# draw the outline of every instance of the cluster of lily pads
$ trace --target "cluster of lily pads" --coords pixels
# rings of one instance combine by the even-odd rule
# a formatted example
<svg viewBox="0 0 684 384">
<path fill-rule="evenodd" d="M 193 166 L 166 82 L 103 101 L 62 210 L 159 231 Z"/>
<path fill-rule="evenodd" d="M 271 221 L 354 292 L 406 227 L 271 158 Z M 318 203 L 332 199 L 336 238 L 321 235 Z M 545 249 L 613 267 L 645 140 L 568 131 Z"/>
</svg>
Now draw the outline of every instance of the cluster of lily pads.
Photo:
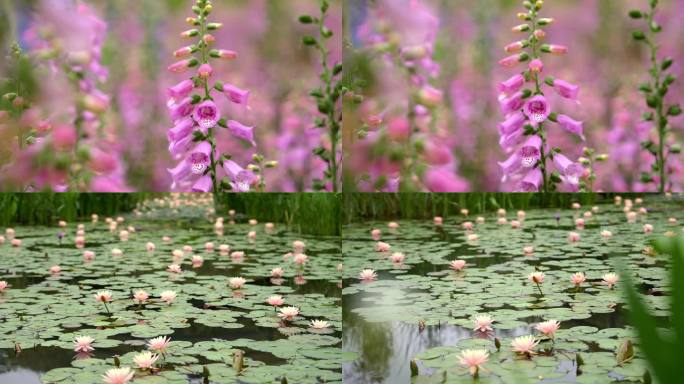
<svg viewBox="0 0 684 384">
<path fill-rule="evenodd" d="M 9 362 L 22 360 L 22 355 L 55 347 L 74 352 L 70 366 L 55 367 L 41 376 L 43 383 L 185 383 L 194 379 L 215 383 L 233 382 L 256 383 L 286 382 L 299 383 L 341 382 L 339 361 L 341 320 L 339 267 L 341 260 L 339 238 L 296 236 L 272 223 L 261 224 L 230 209 L 225 219 L 215 212 L 211 198 L 204 195 L 171 195 L 142 203 L 131 215 L 102 219 L 94 213 L 89 222 L 76 224 L 59 221 L 55 227 L 8 227 L 0 238 L 0 349 L 7 352 Z"/>
<path fill-rule="evenodd" d="M 668 261 L 666 256 L 657 255 L 647 242 L 654 235 L 674 236 L 682 232 L 679 222 L 684 215 L 669 199 L 651 198 L 648 204 L 641 199 L 623 199 L 616 195 L 614 204 L 603 204 L 584 209 L 577 202 L 567 209 L 518 211 L 514 216 L 500 208 L 496 214 L 472 218 L 467 209 L 462 210 L 460 218 L 435 217 L 431 223 L 420 221 L 356 223 L 344 228 L 345 278 L 347 282 L 342 294 L 351 309 L 345 308 L 344 377 L 352 382 L 387 379 L 408 380 L 409 374 L 413 383 L 469 382 L 543 382 L 547 380 L 584 383 L 603 383 L 620 380 L 637 381 L 650 376 L 631 327 L 624 324 L 610 326 L 598 320 L 603 315 L 625 316 L 628 309 L 618 288 L 620 281 L 612 262 L 612 258 L 624 258 L 641 289 L 644 299 L 667 330 L 669 282 L 667 276 Z M 377 362 L 366 340 L 381 339 L 392 357 Z M 433 345 L 441 333 L 451 335 L 440 345 Z M 405 350 L 405 366 L 396 366 L 399 355 Z M 415 347 L 425 342 L 431 347 Z"/>
</svg>

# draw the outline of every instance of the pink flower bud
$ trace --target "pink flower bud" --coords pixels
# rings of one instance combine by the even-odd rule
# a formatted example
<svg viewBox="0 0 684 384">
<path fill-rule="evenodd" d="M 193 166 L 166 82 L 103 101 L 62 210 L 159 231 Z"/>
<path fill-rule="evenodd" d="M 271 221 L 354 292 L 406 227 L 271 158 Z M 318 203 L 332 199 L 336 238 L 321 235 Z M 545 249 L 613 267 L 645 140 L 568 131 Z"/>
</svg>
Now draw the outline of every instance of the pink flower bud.
<svg viewBox="0 0 684 384">
<path fill-rule="evenodd" d="M 191 46 L 187 46 L 177 50 L 174 52 L 174 56 L 177 58 L 182 58 L 190 56 L 193 52 L 193 48 Z"/>
<path fill-rule="evenodd" d="M 510 44 L 505 47 L 505 51 L 509 53 L 513 53 L 521 51 L 525 46 L 525 42 L 521 41 L 517 41 Z"/>
<path fill-rule="evenodd" d="M 190 68 L 195 66 L 199 63 L 196 59 L 192 58 L 193 59 L 189 59 L 177 62 L 168 67 L 168 70 L 173 73 L 182 73 L 186 71 Z"/>
<path fill-rule="evenodd" d="M 215 43 L 216 40 L 214 36 L 210 34 L 206 34 L 205 36 L 204 34 L 203 40 L 207 45 L 211 45 L 211 44 Z"/>
<path fill-rule="evenodd" d="M 230 59 L 228 60 L 236 59 L 238 56 L 237 52 L 230 50 L 226 50 L 220 49 L 222 50 L 212 50 L 210 54 L 213 58 Z"/>
<path fill-rule="evenodd" d="M 213 73 L 213 68 L 208 64 L 203 64 L 199 67 L 198 72 L 198 76 L 203 79 L 208 79 Z"/>
<path fill-rule="evenodd" d="M 539 59 L 533 59 L 529 64 L 529 70 L 533 73 L 541 73 L 543 70 L 543 64 L 541 60 Z"/>
<path fill-rule="evenodd" d="M 499 65 L 504 66 L 502 67 L 510 68 L 514 66 L 519 63 L 519 55 L 515 54 L 507 57 L 499 61 Z"/>
<path fill-rule="evenodd" d="M 569 49 L 565 46 L 552 44 L 548 46 L 548 52 L 555 55 L 563 55 L 567 53 Z"/>
</svg>

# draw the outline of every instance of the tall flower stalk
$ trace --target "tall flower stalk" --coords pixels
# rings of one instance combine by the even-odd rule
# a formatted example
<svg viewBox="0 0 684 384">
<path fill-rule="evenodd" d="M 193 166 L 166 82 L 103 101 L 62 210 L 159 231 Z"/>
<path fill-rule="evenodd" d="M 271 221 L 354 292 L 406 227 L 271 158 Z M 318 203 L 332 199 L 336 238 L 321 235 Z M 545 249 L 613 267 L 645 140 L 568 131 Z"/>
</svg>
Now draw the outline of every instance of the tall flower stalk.
<svg viewBox="0 0 684 384">
<path fill-rule="evenodd" d="M 318 111 L 323 115 L 316 119 L 316 126 L 321 129 L 326 128 L 328 132 L 328 136 L 330 143 L 330 149 L 326 149 L 324 145 L 313 152 L 328 164 L 324 180 L 315 180 L 313 186 L 315 190 L 326 190 L 326 185 L 329 181 L 333 192 L 339 192 L 341 183 L 340 178 L 341 152 L 339 148 L 340 138 L 340 129 L 342 118 L 341 108 L 339 102 L 343 92 L 341 77 L 343 67 L 341 63 L 330 63 L 330 52 L 327 42 L 334 36 L 334 32 L 326 26 L 326 20 L 330 6 L 329 0 L 320 0 L 320 15 L 316 17 L 308 15 L 299 16 L 299 21 L 303 24 L 313 24 L 317 26 L 318 32 L 318 38 L 307 34 L 302 40 L 305 45 L 315 47 L 320 54 L 322 71 L 320 75 L 321 86 L 313 90 L 310 94 L 317 102 Z"/>
<path fill-rule="evenodd" d="M 656 158 L 651 168 L 653 173 L 642 173 L 641 178 L 642 183 L 655 183 L 660 193 L 671 191 L 672 185 L 668 182 L 669 174 L 667 163 L 669 156 L 680 154 L 681 148 L 679 144 L 668 142 L 668 135 L 671 129 L 669 122 L 669 117 L 678 116 L 683 112 L 679 104 L 667 104 L 665 99 L 670 87 L 675 80 L 674 75 L 666 73 L 673 63 L 673 59 L 668 57 L 660 59 L 658 55 L 658 46 L 656 42 L 656 35 L 662 31 L 662 27 L 655 21 L 655 15 L 657 11 L 658 0 L 649 0 L 649 7 L 648 11 L 633 10 L 629 12 L 630 18 L 646 20 L 647 26 L 647 31 L 638 30 L 633 32 L 632 36 L 637 41 L 645 43 L 648 47 L 650 55 L 651 66 L 649 70 L 650 80 L 640 86 L 640 91 L 644 93 L 646 104 L 650 111 L 643 114 L 644 121 L 653 122 L 657 131 L 658 143 L 648 140 L 642 142 L 641 146 Z"/>
<path fill-rule="evenodd" d="M 578 100 L 579 86 L 549 76 L 542 80 L 544 65 L 541 57 L 546 54 L 563 55 L 567 53 L 567 47 L 559 45 L 543 43 L 547 33 L 541 28 L 553 23 L 554 19 L 539 16 L 544 2 L 542 0 L 522 2 L 527 12 L 518 13 L 518 18 L 525 23 L 513 27 L 513 32 L 529 34 L 526 38 L 507 45 L 505 51 L 512 54 L 498 62 L 501 66 L 507 68 L 514 68 L 521 63 L 526 63 L 528 68 L 499 84 L 499 103 L 505 120 L 498 125 L 501 147 L 508 153 L 512 153 L 509 158 L 500 164 L 504 175 L 502 181 L 513 180 L 517 183 L 515 190 L 524 192 L 539 191 L 549 192 L 557 189 L 560 183 L 573 190 L 577 190 L 580 179 L 585 171 L 582 165 L 567 158 L 560 148 L 555 148 L 550 145 L 547 127 L 547 122 L 555 123 L 562 129 L 583 139 L 583 123 L 565 115 L 553 112 L 544 92 L 544 86 L 552 87 L 561 97 L 574 101 Z M 554 165 L 555 171 L 551 168 L 550 161 Z"/>
<path fill-rule="evenodd" d="M 219 193 L 225 191 L 247 192 L 253 187 L 263 189 L 264 185 L 263 175 L 257 176 L 256 171 L 261 172 L 262 168 L 260 164 L 248 166 L 246 169 L 236 163 L 229 154 L 221 153 L 217 145 L 216 131 L 219 127 L 227 129 L 233 136 L 255 146 L 253 127 L 246 126 L 237 121 L 222 118 L 220 110 L 213 97 L 211 92 L 221 92 L 231 102 L 238 105 L 247 106 L 249 92 L 236 86 L 219 82 L 209 85 L 214 70 L 210 63 L 211 59 L 233 60 L 237 58 L 237 52 L 221 49 L 212 49 L 215 39 L 211 32 L 221 28 L 223 24 L 208 21 L 213 8 L 211 0 L 197 0 L 192 9 L 195 16 L 186 19 L 193 28 L 181 33 L 182 38 L 195 40 L 194 44 L 183 47 L 174 52 L 174 56 L 182 60 L 171 65 L 168 70 L 173 73 L 184 73 L 192 69 L 196 72 L 192 77 L 181 82 L 168 90 L 168 108 L 174 127 L 168 131 L 169 151 L 180 163 L 174 168 L 169 170 L 173 180 L 172 189 Z M 262 160 L 261 156 L 254 159 Z"/>
</svg>

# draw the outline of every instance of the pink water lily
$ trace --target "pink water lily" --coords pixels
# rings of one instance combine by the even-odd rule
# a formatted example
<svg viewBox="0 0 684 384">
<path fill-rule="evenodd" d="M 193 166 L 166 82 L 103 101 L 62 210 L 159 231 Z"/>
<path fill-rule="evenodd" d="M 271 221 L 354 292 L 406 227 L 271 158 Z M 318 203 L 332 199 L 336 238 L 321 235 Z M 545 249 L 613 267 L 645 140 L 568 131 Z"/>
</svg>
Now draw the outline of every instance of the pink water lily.
<svg viewBox="0 0 684 384">
<path fill-rule="evenodd" d="M 464 366 L 468 367 L 470 373 L 473 377 L 477 377 L 480 369 L 481 369 L 483 364 L 488 360 L 488 352 L 485 350 L 469 350 L 469 349 L 461 352 L 459 359 L 459 363 Z"/>
<path fill-rule="evenodd" d="M 134 372 L 131 371 L 129 367 L 122 367 L 120 368 L 114 368 L 107 370 L 103 376 L 102 375 L 103 379 L 106 384 L 127 384 L 131 380 L 132 380 L 134 376 Z"/>
<path fill-rule="evenodd" d="M 94 338 L 93 338 L 89 336 L 77 336 L 74 341 L 74 351 L 77 352 L 85 352 L 87 353 L 95 350 L 95 349 L 92 345 L 93 341 L 94 343 Z"/>
</svg>

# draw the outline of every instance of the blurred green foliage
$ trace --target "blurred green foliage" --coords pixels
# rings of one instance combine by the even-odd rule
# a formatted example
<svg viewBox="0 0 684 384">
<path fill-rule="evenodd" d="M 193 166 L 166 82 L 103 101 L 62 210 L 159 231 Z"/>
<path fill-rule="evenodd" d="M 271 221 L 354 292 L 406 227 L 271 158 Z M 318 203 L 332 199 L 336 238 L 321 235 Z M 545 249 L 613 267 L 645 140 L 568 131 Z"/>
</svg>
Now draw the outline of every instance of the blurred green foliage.
<svg viewBox="0 0 684 384">
<path fill-rule="evenodd" d="M 112 215 L 132 211 L 138 202 L 145 198 L 145 194 L 135 193 L 128 194 L 92 193 L 1 193 L 0 198 L 0 225 L 20 224 L 31 225 L 50 225 L 61 219 L 69 221 L 85 218 L 89 219 L 91 214 L 95 213 L 101 215 Z"/>
<path fill-rule="evenodd" d="M 676 237 L 656 239 L 653 244 L 657 252 L 671 257 L 671 283 L 672 288 L 671 305 L 671 328 L 667 330 L 658 329 L 655 321 L 633 283 L 624 261 L 619 259 L 617 261 L 624 292 L 627 297 L 630 309 L 630 319 L 638 334 L 639 338 L 638 346 L 646 357 L 652 370 L 651 374 L 656 378 L 654 382 L 667 383 L 676 383 L 681 382 L 680 375 L 681 364 L 684 360 L 684 237 L 680 235 Z M 648 373 L 644 378 L 644 382 L 648 382 Z"/>
<path fill-rule="evenodd" d="M 222 194 L 216 196 L 217 210 L 221 216 L 229 209 L 233 209 L 261 222 L 275 222 L 284 223 L 292 230 L 302 233 L 316 235 L 339 236 L 341 232 L 341 195 L 328 193 L 268 193 L 266 194 Z"/>
</svg>

